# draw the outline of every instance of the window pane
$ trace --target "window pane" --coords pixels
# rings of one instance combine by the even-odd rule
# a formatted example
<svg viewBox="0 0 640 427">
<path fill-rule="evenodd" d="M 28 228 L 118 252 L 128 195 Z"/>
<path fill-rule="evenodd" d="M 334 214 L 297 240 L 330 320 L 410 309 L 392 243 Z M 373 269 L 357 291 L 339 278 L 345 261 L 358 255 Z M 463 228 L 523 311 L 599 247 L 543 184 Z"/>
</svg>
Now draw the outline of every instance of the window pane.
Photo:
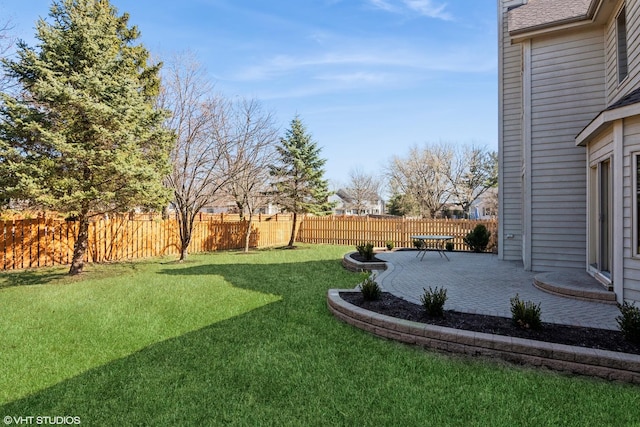
<svg viewBox="0 0 640 427">
<path fill-rule="evenodd" d="M 627 42 L 626 19 L 626 12 L 625 8 L 623 8 L 617 18 L 617 44 L 618 66 L 618 72 L 619 82 L 623 80 L 627 75 L 628 71 L 627 56 Z"/>
</svg>

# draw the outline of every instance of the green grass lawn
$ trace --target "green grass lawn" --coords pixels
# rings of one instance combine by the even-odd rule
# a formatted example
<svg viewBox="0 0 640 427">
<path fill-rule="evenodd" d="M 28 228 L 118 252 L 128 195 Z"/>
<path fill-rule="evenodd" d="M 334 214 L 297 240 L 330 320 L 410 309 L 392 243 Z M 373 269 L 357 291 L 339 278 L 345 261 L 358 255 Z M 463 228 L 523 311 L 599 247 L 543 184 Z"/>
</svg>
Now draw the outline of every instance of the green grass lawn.
<svg viewBox="0 0 640 427">
<path fill-rule="evenodd" d="M 0 403 L 0 416 L 79 416 L 83 425 L 313 425 L 396 426 L 449 425 L 472 426 L 640 425 L 640 387 L 631 386 L 431 352 L 376 338 L 332 318 L 326 306 L 326 290 L 354 286 L 361 276 L 343 270 L 339 260 L 351 247 L 305 246 L 298 250 L 268 250 L 248 255 L 225 253 L 193 256 L 185 265 L 159 260 L 114 265 L 90 266 L 81 279 L 65 277 L 66 268 L 0 274 Z"/>
</svg>

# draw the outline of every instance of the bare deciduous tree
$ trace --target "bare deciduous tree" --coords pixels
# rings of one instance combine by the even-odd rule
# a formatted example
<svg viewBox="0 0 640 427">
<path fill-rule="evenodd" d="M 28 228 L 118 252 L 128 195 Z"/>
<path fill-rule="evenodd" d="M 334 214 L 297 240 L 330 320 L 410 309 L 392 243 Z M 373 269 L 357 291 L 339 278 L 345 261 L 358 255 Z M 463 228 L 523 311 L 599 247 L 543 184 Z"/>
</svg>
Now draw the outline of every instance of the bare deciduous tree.
<svg viewBox="0 0 640 427">
<path fill-rule="evenodd" d="M 230 102 L 219 95 L 213 95 L 213 85 L 207 77 L 204 71 L 192 55 L 186 54 L 175 58 L 165 69 L 162 93 L 160 101 L 162 108 L 170 110 L 172 115 L 165 125 L 176 133 L 177 141 L 171 155 L 172 171 L 166 179 L 167 186 L 172 189 L 174 196 L 174 203 L 179 229 L 181 245 L 180 250 L 180 261 L 186 259 L 196 216 L 201 209 L 214 201 L 217 196 L 232 177 L 226 169 L 226 160 L 235 143 L 229 119 Z"/>
<path fill-rule="evenodd" d="M 240 100 L 234 105 L 233 114 L 233 122 L 236 141 L 232 150 L 228 151 L 226 159 L 227 169 L 234 178 L 228 181 L 225 187 L 225 191 L 235 202 L 239 210 L 241 217 L 247 221 L 244 251 L 249 252 L 251 229 L 254 213 L 269 203 L 268 191 L 270 190 L 270 180 L 269 165 L 273 162 L 275 153 L 275 145 L 278 140 L 278 131 L 275 126 L 272 114 L 264 112 L 260 104 L 255 100 Z"/>
<path fill-rule="evenodd" d="M 465 214 L 469 216 L 469 210 L 474 201 L 491 188 L 496 186 L 498 181 L 497 156 L 496 152 L 489 152 L 485 148 L 473 146 L 464 146 L 455 152 L 449 174 L 452 196 L 462 208 Z"/>
<path fill-rule="evenodd" d="M 453 156 L 453 150 L 450 146 L 443 144 L 426 145 L 422 148 L 412 147 L 407 158 L 403 158 L 396 156 L 392 159 L 388 171 L 389 184 L 393 194 L 402 194 L 417 207 L 417 215 L 424 217 L 435 218 L 437 214 L 449 200 L 451 196 L 451 186 L 449 178 L 451 163 Z"/>
<path fill-rule="evenodd" d="M 13 45 L 13 39 L 10 34 L 11 28 L 12 28 L 10 22 L 6 21 L 8 22 L 0 23 L 0 59 L 4 59 L 10 50 Z M 1 92 L 7 89 L 9 85 L 9 78 L 4 71 L 4 69 L 0 67 L 0 92 Z"/>
<path fill-rule="evenodd" d="M 381 185 L 380 179 L 371 174 L 366 173 L 360 168 L 353 168 L 349 174 L 349 183 L 345 190 L 350 200 L 346 203 L 346 207 L 354 211 L 359 215 L 366 212 L 367 207 L 372 203 L 376 204 L 380 198 L 379 196 Z"/>
</svg>

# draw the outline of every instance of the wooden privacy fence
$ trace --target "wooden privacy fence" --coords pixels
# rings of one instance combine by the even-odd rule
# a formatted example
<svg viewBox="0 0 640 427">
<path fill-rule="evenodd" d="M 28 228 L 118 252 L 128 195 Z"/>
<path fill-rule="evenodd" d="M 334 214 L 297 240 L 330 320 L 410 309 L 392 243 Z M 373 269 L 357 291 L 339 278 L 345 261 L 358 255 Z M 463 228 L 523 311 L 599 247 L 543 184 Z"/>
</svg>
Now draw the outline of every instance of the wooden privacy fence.
<svg viewBox="0 0 640 427">
<path fill-rule="evenodd" d="M 455 250 L 468 250 L 462 239 L 478 224 L 485 224 L 492 234 L 490 246 L 494 244 L 497 230 L 497 220 L 443 220 L 392 218 L 377 219 L 365 217 L 341 216 L 305 217 L 299 227 L 298 241 L 306 243 L 328 244 L 353 246 L 368 242 L 382 248 L 389 240 L 397 247 L 413 247 L 411 235 L 425 234 L 452 235 Z M 130 216 L 126 215 L 92 221 L 89 230 L 89 246 L 84 259 L 88 262 L 107 262 L 179 254 L 179 232 L 176 220 L 147 215 Z M 78 226 L 76 222 L 57 219 L 37 219 L 0 221 L 0 269 L 8 270 L 70 264 Z M 199 215 L 195 223 L 189 252 L 193 253 L 243 248 L 247 222 L 241 221 L 238 215 L 219 214 L 215 215 Z M 250 247 L 257 248 L 287 245 L 290 236 L 292 221 L 290 215 L 256 216 L 252 224 Z"/>
<path fill-rule="evenodd" d="M 412 235 L 444 235 L 453 236 L 454 250 L 470 250 L 463 242 L 463 238 L 479 224 L 484 224 L 491 233 L 489 249 L 495 246 L 498 220 L 462 220 L 440 219 L 375 218 L 351 216 L 330 216 L 328 217 L 307 217 L 301 225 L 298 235 L 298 240 L 309 243 L 329 244 L 354 246 L 364 243 L 371 242 L 377 247 L 384 247 L 387 241 L 393 242 L 395 247 L 413 247 Z"/>
<path fill-rule="evenodd" d="M 89 246 L 84 259 L 89 262 L 103 262 L 125 260 L 167 255 L 179 255 L 179 229 L 175 219 L 163 220 L 158 216 L 140 215 L 133 218 L 126 215 L 92 221 L 89 228 Z M 38 218 L 6 221 L 0 221 L 0 269 L 7 270 L 70 264 L 78 226 L 76 222 L 70 221 Z M 191 253 L 243 248 L 247 224 L 236 215 L 200 215 L 195 222 L 190 248 Z M 290 236 L 292 221 L 289 215 L 280 215 L 268 216 L 256 216 L 252 224 L 250 247 L 264 247 L 286 245 Z"/>
</svg>

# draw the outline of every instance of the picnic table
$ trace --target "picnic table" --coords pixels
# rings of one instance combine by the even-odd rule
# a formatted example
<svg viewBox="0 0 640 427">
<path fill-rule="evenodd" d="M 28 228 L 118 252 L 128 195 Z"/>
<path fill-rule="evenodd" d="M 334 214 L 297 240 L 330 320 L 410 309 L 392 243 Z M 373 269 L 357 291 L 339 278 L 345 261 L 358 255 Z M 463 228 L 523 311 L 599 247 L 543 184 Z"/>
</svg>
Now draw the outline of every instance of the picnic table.
<svg viewBox="0 0 640 427">
<path fill-rule="evenodd" d="M 428 249 L 435 249 L 441 257 L 443 257 L 449 261 L 449 259 L 445 252 L 445 243 L 453 239 L 453 236 L 437 235 L 415 235 L 410 238 L 420 241 L 420 245 L 418 248 L 418 254 L 415 256 L 418 257 L 422 252 L 421 262 Z"/>
</svg>

